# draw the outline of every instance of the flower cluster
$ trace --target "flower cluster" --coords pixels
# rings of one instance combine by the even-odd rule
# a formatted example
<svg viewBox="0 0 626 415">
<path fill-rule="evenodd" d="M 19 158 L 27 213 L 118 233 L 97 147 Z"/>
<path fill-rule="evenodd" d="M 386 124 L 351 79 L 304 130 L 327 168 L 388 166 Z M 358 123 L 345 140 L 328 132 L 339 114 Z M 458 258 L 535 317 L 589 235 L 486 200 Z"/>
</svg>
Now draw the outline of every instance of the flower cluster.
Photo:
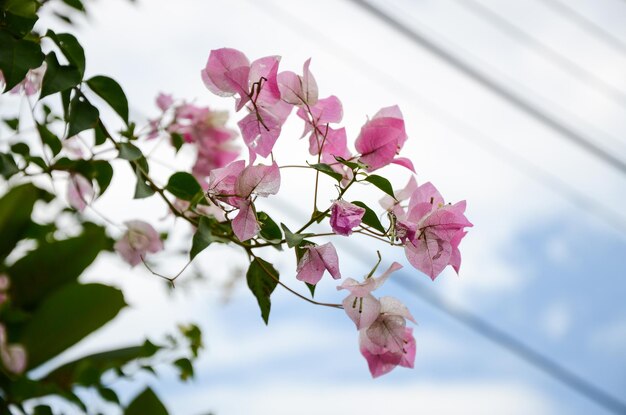
<svg viewBox="0 0 626 415">
<path fill-rule="evenodd" d="M 228 113 L 224 111 L 214 111 L 207 107 L 199 106 L 192 103 L 184 102 L 177 104 L 171 95 L 161 94 L 156 98 L 156 103 L 162 112 L 160 117 L 150 121 L 151 128 L 148 135 L 149 139 L 156 138 L 162 132 L 171 137 L 173 142 L 175 137 L 181 137 L 184 143 L 192 144 L 197 150 L 196 160 L 191 172 L 203 183 L 213 170 L 227 165 L 239 156 L 239 148 L 233 143 L 238 134 L 225 126 L 228 119 Z"/>
<path fill-rule="evenodd" d="M 247 277 L 249 286 L 256 297 L 266 323 L 269 313 L 269 297 L 277 283 L 287 287 L 274 268 L 255 254 L 257 248 L 272 246 L 278 249 L 293 248 L 296 256 L 295 279 L 307 283 L 312 295 L 316 286 L 327 272 L 335 280 L 342 278 L 337 250 L 331 242 L 313 242 L 312 238 L 356 235 L 367 236 L 404 249 L 408 262 L 434 280 L 449 264 L 458 274 L 461 262 L 459 245 L 471 224 L 465 216 L 465 201 L 448 205 L 434 186 L 426 182 L 419 187 L 413 175 L 405 188 L 395 191 L 387 179 L 375 173 L 394 163 L 415 174 L 414 164 L 399 154 L 408 138 L 402 113 L 397 106 L 383 107 L 362 125 L 350 149 L 346 129 L 338 124 L 343 120 L 343 105 L 335 95 L 320 98 L 310 59 L 304 63 L 301 74 L 279 70 L 280 56 L 268 56 L 252 61 L 239 50 L 224 48 L 212 51 L 200 75 L 207 88 L 216 95 L 235 98 L 234 112 L 247 111 L 237 124 L 248 153 L 247 160 L 238 159 L 239 152 L 234 142 L 237 133 L 226 126 L 227 113 L 185 102 L 179 103 L 170 95 L 161 94 L 156 99 L 162 115 L 150 122 L 149 139 L 165 133 L 177 151 L 184 142 L 197 147 L 197 156 L 191 173 L 180 173 L 175 186 L 163 188 L 177 197 L 174 201 L 166 200 L 177 216 L 190 221 L 196 232 L 190 258 L 212 242 L 233 243 L 246 251 L 251 262 Z M 359 347 L 373 377 L 385 374 L 398 366 L 413 367 L 416 349 L 415 337 L 406 320 L 416 323 L 407 307 L 398 299 L 386 296 L 378 298 L 372 294 L 402 265 L 395 262 L 381 276 L 373 277 L 378 264 L 362 282 L 346 277 L 337 288 L 350 292 L 341 304 L 319 303 L 311 298 L 310 302 L 344 309 L 359 331 Z M 256 209 L 257 200 L 277 194 L 281 187 L 281 168 L 304 167 L 315 173 L 314 206 L 310 219 L 295 232 Z M 161 251 L 163 244 L 153 227 L 142 221 L 126 222 L 128 230 L 114 246 L 120 255 L 133 266 L 144 260 L 146 254 Z M 280 166 L 272 153 L 285 124 L 293 110 L 304 125 L 301 138 L 308 137 L 308 153 L 314 160 L 301 165 Z M 357 183 L 373 186 L 386 194 L 380 202 L 389 223 L 383 224 L 380 215 L 360 201 L 348 201 L 345 193 Z M 72 206 L 81 211 L 93 196 L 92 191 L 79 176 L 71 176 L 68 197 Z M 319 209 L 317 195 L 319 174 L 325 174 L 336 180 L 337 195 L 327 208 Z M 328 232 L 313 233 L 310 226 L 321 224 L 327 219 Z"/>
</svg>

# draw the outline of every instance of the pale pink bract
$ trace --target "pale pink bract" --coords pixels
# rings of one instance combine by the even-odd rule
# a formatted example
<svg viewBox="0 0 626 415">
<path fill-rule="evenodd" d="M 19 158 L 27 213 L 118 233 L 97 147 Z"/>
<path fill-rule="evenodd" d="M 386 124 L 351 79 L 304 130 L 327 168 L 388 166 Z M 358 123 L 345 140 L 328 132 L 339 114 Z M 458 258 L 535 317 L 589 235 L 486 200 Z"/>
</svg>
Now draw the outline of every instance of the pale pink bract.
<svg viewBox="0 0 626 415">
<path fill-rule="evenodd" d="M 141 220 L 132 220 L 124 223 L 128 229 L 121 239 L 115 243 L 114 248 L 122 257 L 122 258 L 132 266 L 139 264 L 145 257 L 147 253 L 155 253 L 163 249 L 163 244 L 157 231 L 148 223 Z"/>
</svg>

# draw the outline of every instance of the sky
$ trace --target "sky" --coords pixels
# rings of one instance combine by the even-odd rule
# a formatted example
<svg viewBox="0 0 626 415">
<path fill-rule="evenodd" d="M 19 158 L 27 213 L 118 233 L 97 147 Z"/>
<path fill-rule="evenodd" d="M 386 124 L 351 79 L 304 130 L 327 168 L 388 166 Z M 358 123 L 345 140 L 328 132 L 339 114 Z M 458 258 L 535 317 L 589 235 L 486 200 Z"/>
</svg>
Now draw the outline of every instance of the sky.
<svg viewBox="0 0 626 415">
<path fill-rule="evenodd" d="M 377 413 L 584 414 L 609 412 L 421 300 L 417 292 L 435 293 L 451 305 L 474 314 L 612 395 L 623 398 L 626 387 L 626 243 L 625 175 L 513 106 L 349 1 L 317 1 L 237 0 L 222 2 L 144 0 L 136 3 L 114 0 L 90 4 L 88 17 L 72 28 L 48 16 L 43 22 L 61 30 L 76 31 L 86 51 L 87 75 L 106 74 L 119 81 L 129 97 L 132 117 L 140 123 L 159 113 L 153 102 L 159 91 L 231 112 L 231 126 L 242 116 L 233 112 L 233 100 L 211 96 L 198 76 L 212 48 L 235 47 L 253 59 L 269 55 L 282 55 L 281 68 L 299 72 L 308 57 L 322 97 L 333 94 L 342 99 L 347 137 L 355 139 L 361 125 L 381 107 L 398 104 L 403 112 L 409 137 L 402 154 L 414 160 L 418 182 L 432 181 L 448 201 L 468 200 L 467 217 L 475 224 L 461 245 L 463 263 L 458 277 L 449 269 L 434 282 L 411 268 L 401 251 L 379 246 L 386 265 L 396 260 L 406 266 L 396 277 L 410 283 L 413 289 L 402 288 L 392 277 L 380 294 L 397 296 L 408 305 L 419 324 L 414 327 L 418 351 L 414 370 L 400 369 L 373 381 L 358 350 L 357 333 L 343 312 L 307 304 L 278 287 L 272 297 L 270 324 L 266 327 L 244 280 L 245 255 L 228 247 L 212 247 L 200 255 L 173 294 L 166 291 L 162 282 L 139 267 L 132 269 L 107 253 L 89 269 L 84 281 L 103 281 L 123 288 L 130 310 L 57 360 L 61 362 L 108 345 L 125 345 L 149 336 L 156 340 L 178 323 L 192 321 L 202 326 L 206 348 L 197 364 L 195 380 L 181 384 L 173 371 L 162 369 L 159 378 L 140 376 L 135 382 L 112 385 L 127 400 L 146 383 L 157 389 L 174 414 L 260 414 Z M 626 162 L 626 51 L 595 34 L 557 6 L 564 0 L 474 0 L 540 43 L 543 52 L 480 17 L 469 0 L 371 1 L 410 27 L 415 28 L 514 93 L 593 140 L 597 146 Z M 173 274 L 184 264 L 184 258 L 171 252 L 184 247 L 191 229 L 169 217 L 156 199 L 129 201 L 134 182 L 120 162 L 110 191 L 94 205 L 118 223 L 142 216 L 161 230 L 174 229 L 169 251 L 153 257 L 161 272 Z M 312 176 L 297 172 L 284 178 L 279 196 L 264 201 L 263 208 L 295 227 L 310 215 Z M 572 0 L 567 6 L 626 44 L 626 2 L 619 0 Z M 370 240 L 336 240 L 342 275 L 357 278 L 368 273 L 376 258 Z M 278 162 L 293 163 L 294 154 L 306 154 L 306 142 L 298 140 L 302 125 L 293 119 L 286 127 L 275 149 Z M 163 183 L 173 171 L 188 168 L 194 155 L 185 150 L 175 159 L 165 145 L 153 151 L 155 173 Z M 294 279 L 294 258 L 269 251 L 262 253 L 276 264 L 284 281 L 304 293 L 306 289 Z M 334 282 L 325 277 L 315 296 L 322 301 L 340 302 Z M 399 189 L 409 178 L 407 171 L 392 165 L 383 171 Z M 575 75 L 545 57 L 555 53 L 580 68 Z M 374 204 L 380 196 L 370 187 L 357 190 L 354 196 Z M 325 182 L 320 201 L 332 199 L 331 182 Z"/>
</svg>

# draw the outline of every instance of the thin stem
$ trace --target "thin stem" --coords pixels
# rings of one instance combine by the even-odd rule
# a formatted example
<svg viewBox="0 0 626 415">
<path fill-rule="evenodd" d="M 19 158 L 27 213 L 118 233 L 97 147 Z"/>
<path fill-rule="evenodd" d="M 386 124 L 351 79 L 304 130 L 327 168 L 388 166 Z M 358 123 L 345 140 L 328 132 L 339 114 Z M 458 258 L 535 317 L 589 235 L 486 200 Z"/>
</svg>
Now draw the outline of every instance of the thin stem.
<svg viewBox="0 0 626 415">
<path fill-rule="evenodd" d="M 312 304 L 334 308 L 344 309 L 341 304 L 319 302 L 308 298 L 305 296 L 292 289 L 282 282 L 271 273 L 265 266 L 262 261 L 258 261 L 259 266 L 262 268 L 265 273 L 277 283 L 290 292 L 300 298 Z M 250 251 L 248 249 L 248 254 L 252 257 L 256 259 L 261 259 L 255 255 Z"/>
<path fill-rule="evenodd" d="M 171 284 L 172 288 L 176 288 L 174 283 L 177 278 L 185 271 L 190 264 L 191 264 L 192 260 L 188 261 L 184 266 L 176 275 L 172 277 L 168 277 L 159 273 L 158 273 L 151 268 L 144 259 L 143 255 L 140 256 L 142 262 L 148 271 L 152 273 L 154 275 L 166 280 Z"/>
</svg>

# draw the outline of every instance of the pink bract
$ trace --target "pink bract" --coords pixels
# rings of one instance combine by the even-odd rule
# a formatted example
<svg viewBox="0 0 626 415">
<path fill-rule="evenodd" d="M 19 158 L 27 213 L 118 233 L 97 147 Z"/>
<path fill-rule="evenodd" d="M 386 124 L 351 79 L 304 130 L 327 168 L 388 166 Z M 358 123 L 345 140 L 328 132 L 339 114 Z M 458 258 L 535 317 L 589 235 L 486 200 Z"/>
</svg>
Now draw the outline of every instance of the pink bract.
<svg viewBox="0 0 626 415">
<path fill-rule="evenodd" d="M 369 172 L 376 170 L 393 162 L 396 155 L 399 153 L 407 138 L 404 122 L 401 112 L 397 106 L 393 106 L 384 108 L 378 111 L 375 116 L 362 127 L 360 133 L 355 142 L 356 149 L 361 155 L 359 160 L 366 165 Z"/>
<path fill-rule="evenodd" d="M 122 258 L 132 266 L 135 266 L 140 263 L 147 253 L 155 253 L 163 249 L 163 244 L 157 232 L 149 223 L 139 220 L 126 221 L 125 223 L 128 229 L 121 239 L 115 243 L 114 248 L 122 257 Z"/>
<path fill-rule="evenodd" d="M 363 208 L 343 200 L 336 200 L 331 207 L 331 212 L 330 223 L 333 230 L 336 234 L 347 236 L 352 235 L 352 229 L 356 227 L 360 224 L 364 214 L 365 214 L 365 209 Z"/>
<path fill-rule="evenodd" d="M 338 258 L 337 253 L 334 247 L 330 242 L 323 245 L 315 246 L 310 245 L 304 247 L 305 251 L 298 264 L 296 278 L 313 285 L 317 284 L 322 277 L 325 271 L 328 271 L 333 278 L 337 279 L 341 278 L 338 263 Z"/>
<path fill-rule="evenodd" d="M 95 194 L 91 181 L 79 174 L 71 174 L 68 181 L 67 198 L 70 205 L 75 209 L 81 212 L 93 201 Z"/>
</svg>

